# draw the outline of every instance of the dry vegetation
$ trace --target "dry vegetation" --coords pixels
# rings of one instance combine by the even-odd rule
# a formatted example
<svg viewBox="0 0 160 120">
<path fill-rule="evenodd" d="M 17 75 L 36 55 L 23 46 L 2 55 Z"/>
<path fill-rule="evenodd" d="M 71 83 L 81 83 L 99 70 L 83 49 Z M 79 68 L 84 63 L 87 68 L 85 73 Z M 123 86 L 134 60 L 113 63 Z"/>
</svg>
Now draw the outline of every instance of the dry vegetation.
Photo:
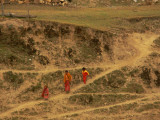
<svg viewBox="0 0 160 120">
<path fill-rule="evenodd" d="M 8 19 L 10 18 L 0 19 L 0 96 L 0 120 L 88 120 L 119 120 L 121 119 L 132 120 L 142 119 L 151 120 L 149 119 L 158 120 L 160 116 L 160 95 L 159 91 L 160 83 L 160 56 L 159 52 L 160 48 L 160 25 L 159 6 L 124 7 L 102 8 L 58 8 L 30 5 L 31 13 L 38 16 L 36 20 Z M 71 85 L 71 91 L 68 95 L 64 91 L 63 74 L 67 68 L 73 77 Z M 25 5 L 17 6 L 5 5 L 5 12 L 25 12 Z M 50 95 L 49 100 L 42 100 L 41 93 L 45 84 L 48 84 Z M 83 85 L 81 68 L 85 66 L 90 74 L 87 79 L 87 84 Z M 52 21 L 59 21 L 57 22 L 50 22 Z"/>
</svg>

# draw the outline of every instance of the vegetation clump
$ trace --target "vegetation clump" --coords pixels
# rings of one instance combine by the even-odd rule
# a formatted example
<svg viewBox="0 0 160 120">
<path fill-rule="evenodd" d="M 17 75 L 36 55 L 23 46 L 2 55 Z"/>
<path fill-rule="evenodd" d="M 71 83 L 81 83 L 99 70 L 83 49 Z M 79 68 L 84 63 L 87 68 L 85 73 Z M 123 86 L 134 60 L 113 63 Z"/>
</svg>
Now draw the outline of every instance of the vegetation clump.
<svg viewBox="0 0 160 120">
<path fill-rule="evenodd" d="M 150 86 L 151 83 L 150 70 L 149 68 L 144 68 L 143 67 L 142 72 L 140 75 L 143 81 L 146 85 Z"/>
<path fill-rule="evenodd" d="M 158 109 L 159 110 L 160 109 L 160 105 L 158 104 L 145 104 L 147 105 L 143 105 L 136 109 L 134 110 L 139 113 L 145 111 L 153 110 L 154 109 Z"/>
<path fill-rule="evenodd" d="M 27 90 L 28 91 L 30 91 L 35 92 L 41 89 L 42 87 L 41 86 L 41 82 L 37 83 L 34 87 L 34 85 L 30 86 L 32 87 Z"/>
<path fill-rule="evenodd" d="M 121 71 L 117 70 L 115 71 L 114 71 L 111 73 L 107 75 L 108 79 L 108 85 L 114 88 L 118 88 L 123 86 L 124 85 L 126 81 L 124 75 Z"/>
<path fill-rule="evenodd" d="M 124 101 L 138 98 L 138 96 L 134 95 L 128 95 L 130 94 L 126 95 L 128 94 L 125 95 L 117 94 L 101 95 L 102 94 L 97 95 L 91 94 L 90 95 L 83 93 L 85 94 L 78 95 L 74 95 L 69 98 L 69 100 L 71 103 L 85 105 L 94 106 L 98 106 L 107 105 L 120 102 L 124 102 Z"/>
<path fill-rule="evenodd" d="M 155 40 L 154 41 L 155 45 L 158 47 L 160 47 L 160 37 L 159 37 Z"/>
<path fill-rule="evenodd" d="M 127 84 L 126 88 L 124 88 L 124 91 L 134 93 L 144 93 L 145 91 L 143 87 L 142 86 L 142 85 L 135 83 L 131 83 Z"/>
<path fill-rule="evenodd" d="M 41 54 L 38 58 L 39 63 L 43 65 L 46 65 L 50 63 L 49 59 L 48 58 L 48 57 L 42 55 Z"/>
<path fill-rule="evenodd" d="M 155 81 L 156 86 L 158 86 L 159 88 L 160 84 L 160 72 L 159 71 L 155 71 L 155 76 L 156 74 L 157 78 Z"/>
<path fill-rule="evenodd" d="M 16 88 L 19 87 L 24 81 L 22 74 L 12 73 L 14 72 L 11 71 L 3 73 L 4 79 L 6 81 L 12 85 L 14 85 L 12 86 Z"/>
</svg>

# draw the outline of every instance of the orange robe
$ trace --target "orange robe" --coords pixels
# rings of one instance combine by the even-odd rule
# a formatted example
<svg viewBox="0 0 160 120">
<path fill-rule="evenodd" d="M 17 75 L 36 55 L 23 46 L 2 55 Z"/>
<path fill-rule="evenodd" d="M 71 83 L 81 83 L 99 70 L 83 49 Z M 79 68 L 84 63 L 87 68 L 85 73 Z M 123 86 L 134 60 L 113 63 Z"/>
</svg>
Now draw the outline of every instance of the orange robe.
<svg viewBox="0 0 160 120">
<path fill-rule="evenodd" d="M 70 84 L 72 77 L 70 74 L 71 73 L 68 73 L 64 75 L 65 90 L 66 92 L 69 91 L 70 91 Z"/>
<path fill-rule="evenodd" d="M 87 76 L 89 75 L 88 71 L 84 70 L 86 71 L 82 71 L 83 79 L 84 84 L 86 84 Z"/>
</svg>

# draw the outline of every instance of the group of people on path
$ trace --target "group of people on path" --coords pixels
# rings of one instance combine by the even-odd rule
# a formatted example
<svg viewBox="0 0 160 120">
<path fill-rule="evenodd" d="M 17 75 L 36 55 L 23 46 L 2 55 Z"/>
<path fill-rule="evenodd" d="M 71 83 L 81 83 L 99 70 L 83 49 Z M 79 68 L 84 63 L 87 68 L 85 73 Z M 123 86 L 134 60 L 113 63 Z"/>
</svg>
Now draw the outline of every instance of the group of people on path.
<svg viewBox="0 0 160 120">
<path fill-rule="evenodd" d="M 64 84 L 66 93 L 69 93 L 70 91 L 70 86 L 72 78 L 71 74 L 67 71 L 69 70 L 66 70 L 64 76 Z M 49 95 L 49 90 L 47 85 L 46 84 L 43 90 L 42 95 L 42 96 L 44 99 L 48 99 Z M 89 74 L 90 73 L 86 70 L 87 69 L 83 67 L 82 69 L 83 81 L 85 85 L 86 83 L 87 77 Z"/>
</svg>

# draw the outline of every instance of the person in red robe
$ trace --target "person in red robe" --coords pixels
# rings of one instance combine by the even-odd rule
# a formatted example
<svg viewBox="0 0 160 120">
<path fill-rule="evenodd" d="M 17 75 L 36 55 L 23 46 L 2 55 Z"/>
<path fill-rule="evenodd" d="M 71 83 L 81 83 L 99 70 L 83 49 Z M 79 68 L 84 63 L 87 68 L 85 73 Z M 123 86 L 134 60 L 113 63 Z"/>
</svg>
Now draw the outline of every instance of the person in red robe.
<svg viewBox="0 0 160 120">
<path fill-rule="evenodd" d="M 65 86 L 65 90 L 68 94 L 70 91 L 70 83 L 72 79 L 72 77 L 68 71 L 66 69 L 64 76 L 64 82 Z"/>
<path fill-rule="evenodd" d="M 48 99 L 49 95 L 49 90 L 47 85 L 45 85 L 42 93 L 42 96 L 44 99 Z"/>
<path fill-rule="evenodd" d="M 87 69 L 83 67 L 82 69 L 83 81 L 85 85 L 86 83 L 87 77 L 89 74 L 90 73 L 86 70 Z"/>
</svg>

